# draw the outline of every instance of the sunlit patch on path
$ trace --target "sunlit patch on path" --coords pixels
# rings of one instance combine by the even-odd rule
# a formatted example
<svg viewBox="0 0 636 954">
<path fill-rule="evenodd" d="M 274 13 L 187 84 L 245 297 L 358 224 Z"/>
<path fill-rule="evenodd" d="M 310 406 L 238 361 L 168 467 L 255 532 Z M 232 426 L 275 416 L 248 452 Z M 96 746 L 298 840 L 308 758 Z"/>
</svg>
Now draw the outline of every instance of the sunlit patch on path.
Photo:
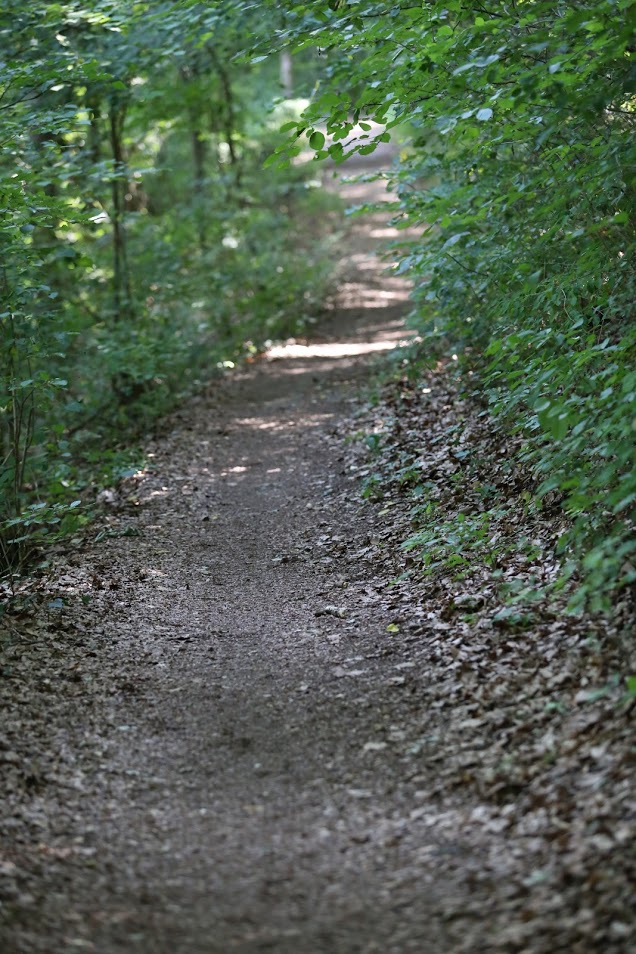
<svg viewBox="0 0 636 954">
<path fill-rule="evenodd" d="M 294 341 L 271 347 L 266 353 L 266 357 L 272 360 L 291 358 L 334 358 L 355 357 L 380 352 L 392 350 L 399 347 L 406 347 L 410 341 L 402 335 L 398 337 L 388 336 L 382 340 L 376 341 L 359 342 L 355 341 L 324 344 L 299 344 Z"/>
</svg>

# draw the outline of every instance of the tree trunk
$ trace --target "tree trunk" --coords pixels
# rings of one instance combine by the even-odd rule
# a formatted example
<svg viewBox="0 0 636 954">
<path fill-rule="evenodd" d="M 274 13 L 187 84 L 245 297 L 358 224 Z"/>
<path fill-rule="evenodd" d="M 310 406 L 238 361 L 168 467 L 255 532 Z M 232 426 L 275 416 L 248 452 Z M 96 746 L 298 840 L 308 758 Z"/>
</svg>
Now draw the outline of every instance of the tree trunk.
<svg viewBox="0 0 636 954">
<path fill-rule="evenodd" d="M 205 251 L 207 244 L 206 211 L 205 203 L 206 197 L 206 172 L 207 146 L 201 126 L 201 111 L 199 107 L 199 101 L 193 101 L 193 96 L 188 96 L 188 112 L 190 124 L 190 133 L 193 167 L 193 203 L 198 235 L 200 250 Z M 184 83 L 190 84 L 193 91 L 201 73 L 197 63 L 190 66 L 182 67 L 180 72 Z"/>
<path fill-rule="evenodd" d="M 237 154 L 234 135 L 236 126 L 235 121 L 235 112 L 233 91 L 229 76 L 224 66 L 214 53 L 212 53 L 213 62 L 221 83 L 225 107 L 222 114 L 224 132 L 228 147 L 236 188 L 241 186 L 241 170 L 239 158 Z"/>
<path fill-rule="evenodd" d="M 279 69 L 280 81 L 284 94 L 286 98 L 291 98 L 293 94 L 293 75 L 291 54 L 287 51 L 282 51 L 280 55 Z"/>
<path fill-rule="evenodd" d="M 125 105 L 112 97 L 109 109 L 109 121 L 111 152 L 114 163 L 114 171 L 111 184 L 112 202 L 113 246 L 113 301 L 115 318 L 119 321 L 133 318 L 133 308 L 127 250 L 127 242 L 125 226 L 125 198 L 127 186 L 126 164 L 123 148 L 123 134 L 126 110 Z"/>
</svg>

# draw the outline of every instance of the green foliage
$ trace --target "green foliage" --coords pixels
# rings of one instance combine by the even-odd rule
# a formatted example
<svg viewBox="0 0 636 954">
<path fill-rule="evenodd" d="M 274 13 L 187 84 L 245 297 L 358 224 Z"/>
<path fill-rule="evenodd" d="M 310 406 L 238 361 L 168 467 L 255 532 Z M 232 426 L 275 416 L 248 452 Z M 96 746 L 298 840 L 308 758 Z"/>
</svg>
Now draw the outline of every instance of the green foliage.
<svg viewBox="0 0 636 954">
<path fill-rule="evenodd" d="M 430 573 L 442 568 L 461 574 L 461 570 L 475 564 L 476 560 L 489 566 L 495 567 L 502 553 L 502 546 L 492 544 L 490 524 L 491 516 L 489 512 L 474 514 L 457 513 L 452 521 L 445 521 L 441 523 L 435 519 L 434 509 L 420 507 L 417 514 L 418 522 L 426 524 L 409 538 L 404 545 L 405 551 L 418 550 L 421 554 L 422 564 L 426 573 Z"/>
<path fill-rule="evenodd" d="M 416 4 L 353 1 L 292 5 L 279 32 L 280 40 L 301 49 L 318 44 L 326 56 L 325 74 L 308 108 L 290 132 L 278 158 L 294 153 L 306 136 L 319 158 L 369 153 L 396 128 L 411 130 L 392 180 L 399 208 L 395 223 L 419 229 L 421 240 L 400 243 L 401 270 L 415 281 L 413 323 L 424 339 L 421 351 L 427 357 L 456 354 L 490 401 L 492 412 L 524 438 L 521 456 L 536 477 L 536 497 L 558 496 L 572 524 L 560 544 L 565 574 L 580 573 L 585 581 L 578 598 L 598 608 L 610 605 L 614 594 L 636 580 L 634 436 L 636 432 L 636 379 L 634 374 L 635 230 L 636 4 L 631 0 L 584 0 L 576 5 L 550 0 L 480 6 L 460 0 Z M 459 523 L 452 534 L 474 532 Z"/>
<path fill-rule="evenodd" d="M 0 174 L 3 255 L 0 316 L 2 563 L 19 560 L 32 528 L 30 506 L 67 506 L 77 493 L 77 467 L 97 448 L 140 428 L 206 374 L 271 337 L 293 333 L 313 319 L 327 274 L 315 227 L 325 205 L 295 165 L 284 165 L 304 150 L 337 163 L 356 153 L 364 157 L 395 135 L 401 156 L 392 173 L 397 225 L 417 229 L 421 238 L 399 243 L 400 269 L 414 280 L 413 317 L 425 359 L 454 354 L 505 426 L 522 437 L 520 457 L 536 478 L 536 501 L 559 499 L 571 526 L 560 542 L 564 574 L 583 574 L 581 597 L 601 607 L 636 579 L 634 435 L 636 416 L 634 316 L 636 17 L 634 0 L 545 0 L 478 7 L 464 0 L 419 4 L 353 0 L 311 3 L 144 3 L 97 0 L 87 8 L 72 2 L 22 4 L 9 0 L 0 14 L 2 49 Z M 302 96 L 314 85 L 305 109 L 272 107 L 280 91 L 276 56 L 283 47 L 297 52 Z M 469 520 L 451 530 L 477 542 L 482 529 Z M 14 520 L 23 521 L 25 534 L 15 534 Z"/>
<path fill-rule="evenodd" d="M 276 62 L 250 64 L 236 60 L 251 31 L 269 29 L 257 10 L 239 17 L 227 3 L 144 3 L 98 0 L 84 7 L 73 2 L 24 4 L 9 0 L 0 13 L 2 48 L 0 167 L 2 265 L 0 269 L 0 571 L 22 564 L 47 539 L 77 523 L 76 496 L 112 474 L 111 461 L 157 416 L 198 383 L 272 338 L 296 333 L 310 324 L 320 307 L 330 269 L 323 223 L 332 203 L 300 167 L 284 174 L 262 171 L 263 160 L 280 144 L 279 118 L 297 116 L 296 103 L 275 105 L 281 93 Z"/>
</svg>

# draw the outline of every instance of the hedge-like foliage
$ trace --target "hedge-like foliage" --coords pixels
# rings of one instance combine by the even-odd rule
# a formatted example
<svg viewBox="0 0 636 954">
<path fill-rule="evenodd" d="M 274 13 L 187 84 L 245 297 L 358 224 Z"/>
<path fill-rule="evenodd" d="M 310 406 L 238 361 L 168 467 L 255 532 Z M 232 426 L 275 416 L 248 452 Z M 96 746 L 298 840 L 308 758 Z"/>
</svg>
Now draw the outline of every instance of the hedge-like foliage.
<svg viewBox="0 0 636 954">
<path fill-rule="evenodd" d="M 537 476 L 537 497 L 558 498 L 571 518 L 571 529 L 561 543 L 565 573 L 580 570 L 586 583 L 578 594 L 596 605 L 608 605 L 616 591 L 633 582 L 636 545 L 633 528 L 636 487 L 633 450 L 636 433 L 636 373 L 634 369 L 636 102 L 636 4 L 628 0 L 489 2 L 368 3 L 363 0 L 338 0 L 322 4 L 294 4 L 279 37 L 300 47 L 320 45 L 326 53 L 326 76 L 293 136 L 307 135 L 318 154 L 340 160 L 353 151 L 367 153 L 397 125 L 410 136 L 394 178 L 398 222 L 421 228 L 422 238 L 402 249 L 401 269 L 416 281 L 414 323 L 424 337 L 428 355 L 456 352 L 490 401 L 492 410 L 524 437 L 522 456 Z M 317 140 L 317 127 L 332 138 Z"/>
</svg>

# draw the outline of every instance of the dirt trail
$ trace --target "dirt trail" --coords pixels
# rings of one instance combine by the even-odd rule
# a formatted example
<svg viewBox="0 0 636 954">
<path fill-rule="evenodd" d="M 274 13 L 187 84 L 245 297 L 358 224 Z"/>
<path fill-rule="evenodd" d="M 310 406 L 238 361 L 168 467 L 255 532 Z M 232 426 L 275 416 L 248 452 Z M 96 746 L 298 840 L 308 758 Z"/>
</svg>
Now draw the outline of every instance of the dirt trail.
<svg viewBox="0 0 636 954">
<path fill-rule="evenodd" d="M 573 625 L 552 608 L 527 630 L 500 628 L 495 615 L 496 588 L 487 583 L 476 596 L 449 579 L 425 593 L 409 581 L 392 588 L 391 554 L 408 531 L 409 511 L 360 505 L 360 486 L 344 436 L 351 429 L 373 358 L 400 342 L 407 290 L 399 278 L 383 273 L 374 251 L 387 234 L 386 216 L 378 214 L 355 223 L 342 251 L 348 258 L 337 304 L 313 341 L 290 343 L 212 388 L 171 418 L 152 448 L 148 473 L 126 482 L 114 500 L 102 540 L 66 556 L 49 614 L 18 621 L 0 644 L 1 701 L 0 758 L 5 802 L 0 817 L 0 951 L 10 954 L 257 954 L 475 954 L 482 951 L 503 954 L 629 954 L 635 934 L 630 887 L 633 796 L 629 710 L 620 702 L 620 689 L 595 691 L 624 669 L 619 642 L 584 618 Z M 397 427 L 417 410 L 410 437 L 448 483 L 449 427 L 466 421 L 466 410 L 438 376 L 431 395 L 404 388 L 380 413 Z M 378 183 L 343 186 L 352 204 L 380 196 Z"/>
<path fill-rule="evenodd" d="M 373 356 L 400 341 L 406 288 L 383 273 L 372 250 L 388 231 L 381 215 L 354 226 L 340 300 L 331 319 L 311 346 L 290 345 L 230 379 L 174 417 L 172 432 L 153 449 L 152 469 L 112 519 L 125 535 L 106 539 L 65 572 L 69 589 L 92 587 L 87 637 L 76 637 L 75 661 L 83 691 L 52 699 L 48 741 L 61 794 L 45 784 L 31 820 L 40 838 L 38 849 L 26 844 L 14 857 L 24 888 L 9 904 L 8 938 L 11 951 L 184 952 L 272 951 L 299 954 L 443 950 L 441 921 L 431 926 L 431 914 L 451 885 L 435 885 L 417 862 L 423 851 L 462 852 L 459 844 L 434 845 L 406 823 L 417 802 L 417 779 L 406 779 L 386 735 L 400 732 L 418 703 L 395 692 L 409 654 L 387 646 L 387 627 L 393 620 L 367 571 L 355 555 L 369 540 L 352 484 L 343 471 L 341 443 L 334 437 Z M 344 187 L 353 203 L 378 196 L 378 185 Z"/>
</svg>

